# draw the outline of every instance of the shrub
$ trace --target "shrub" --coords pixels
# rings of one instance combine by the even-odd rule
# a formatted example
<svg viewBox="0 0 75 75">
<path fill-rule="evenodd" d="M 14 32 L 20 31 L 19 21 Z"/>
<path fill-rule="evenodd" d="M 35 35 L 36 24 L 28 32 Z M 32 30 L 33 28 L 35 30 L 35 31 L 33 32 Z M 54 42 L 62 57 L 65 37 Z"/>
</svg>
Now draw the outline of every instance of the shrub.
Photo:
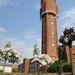
<svg viewBox="0 0 75 75">
<path fill-rule="evenodd" d="M 18 72 L 14 69 L 12 69 L 12 71 L 13 73 Z"/>
<path fill-rule="evenodd" d="M 55 61 L 53 64 L 48 67 L 47 72 L 50 73 L 58 72 L 58 66 L 61 65 L 61 62 L 62 62 L 62 71 L 65 72 L 72 72 L 72 70 L 71 65 L 67 63 L 63 60 L 64 61 Z"/>
<path fill-rule="evenodd" d="M 51 72 L 51 73 L 54 72 L 58 72 L 58 66 L 62 63 L 59 61 L 55 61 L 53 64 L 48 67 L 47 71 L 48 73 Z"/>
<path fill-rule="evenodd" d="M 0 70 L 0 72 L 5 72 L 2 70 Z"/>
<path fill-rule="evenodd" d="M 63 72 L 72 72 L 72 69 L 70 64 L 67 64 L 63 65 Z"/>
</svg>

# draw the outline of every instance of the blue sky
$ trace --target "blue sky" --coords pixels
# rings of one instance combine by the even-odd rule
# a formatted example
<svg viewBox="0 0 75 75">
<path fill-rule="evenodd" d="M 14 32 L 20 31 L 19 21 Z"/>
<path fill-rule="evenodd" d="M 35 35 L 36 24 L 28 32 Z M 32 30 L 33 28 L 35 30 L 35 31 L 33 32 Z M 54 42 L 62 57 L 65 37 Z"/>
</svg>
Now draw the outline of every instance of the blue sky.
<svg viewBox="0 0 75 75">
<path fill-rule="evenodd" d="M 17 50 L 18 50 L 19 54 L 20 52 L 22 56 L 24 58 L 29 58 L 33 57 L 32 53 L 34 44 L 37 44 L 41 51 L 41 28 L 42 24 L 41 26 L 40 13 L 40 0 L 0 0 L 0 48 L 4 48 L 5 44 L 9 42 L 10 41 L 12 46 Z M 58 9 L 58 13 L 59 17 L 57 19 L 57 24 L 58 34 L 58 38 L 59 38 L 63 31 L 65 27 L 75 27 L 75 0 L 57 0 Z"/>
</svg>

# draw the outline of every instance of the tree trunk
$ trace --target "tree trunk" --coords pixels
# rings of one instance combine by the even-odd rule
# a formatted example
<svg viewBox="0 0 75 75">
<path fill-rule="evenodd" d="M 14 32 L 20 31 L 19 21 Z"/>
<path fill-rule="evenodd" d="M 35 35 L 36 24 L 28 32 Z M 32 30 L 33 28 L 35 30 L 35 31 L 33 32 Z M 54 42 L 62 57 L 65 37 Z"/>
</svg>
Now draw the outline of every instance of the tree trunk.
<svg viewBox="0 0 75 75">
<path fill-rule="evenodd" d="M 72 45 L 69 45 L 70 55 L 70 62 L 72 69 L 72 75 L 74 75 L 74 67 L 73 56 L 72 49 Z"/>
<path fill-rule="evenodd" d="M 3 69 L 4 73 L 5 72 L 6 60 L 4 60 Z"/>
</svg>

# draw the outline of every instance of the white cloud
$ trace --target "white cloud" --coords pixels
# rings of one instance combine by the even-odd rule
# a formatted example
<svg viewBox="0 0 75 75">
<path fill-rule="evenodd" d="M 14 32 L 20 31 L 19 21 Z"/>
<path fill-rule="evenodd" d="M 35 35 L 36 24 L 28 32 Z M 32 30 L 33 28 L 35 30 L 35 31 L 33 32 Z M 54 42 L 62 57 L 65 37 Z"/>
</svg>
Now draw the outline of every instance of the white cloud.
<svg viewBox="0 0 75 75">
<path fill-rule="evenodd" d="M 37 3 L 34 7 L 34 9 L 39 10 L 41 6 L 40 7 L 40 3 Z"/>
<path fill-rule="evenodd" d="M 0 32 L 7 32 L 6 29 L 5 29 L 2 27 L 0 27 Z"/>
<path fill-rule="evenodd" d="M 14 38 L 9 35 L 8 37 L 6 36 L 1 36 L 0 38 L 1 44 L 0 42 L 0 47 L 4 48 L 5 44 L 6 44 L 10 41 L 13 47 L 17 49 L 19 49 L 25 46 L 25 43 L 23 41 L 19 40 L 18 40 Z"/>
<path fill-rule="evenodd" d="M 75 7 L 73 8 L 68 11 L 64 12 L 62 17 L 60 18 L 65 21 L 62 26 L 63 28 L 68 27 L 74 27 L 75 23 Z"/>
<path fill-rule="evenodd" d="M 21 40 L 14 37 L 7 32 L 3 34 L 0 33 L 0 48 L 4 48 L 5 47 L 5 43 L 6 44 L 10 41 L 12 46 L 20 53 L 21 53 L 23 58 L 32 58 L 33 56 L 33 54 L 32 53 L 34 44 L 37 44 L 38 47 L 41 51 L 41 39 L 38 35 L 37 36 L 33 30 L 31 30 L 27 33 L 31 33 L 29 32 L 33 33 L 29 35 L 32 35 L 29 37 L 31 37 L 31 38 L 32 39 L 28 38 L 24 40 Z M 26 45 L 26 40 L 28 43 L 27 39 L 28 41 L 29 39 L 36 42 L 33 43 L 33 41 L 31 45 L 27 44 Z M 33 38 L 31 36 L 34 36 Z M 32 41 L 30 41 L 30 42 L 31 42 Z"/>
<path fill-rule="evenodd" d="M 68 22 L 63 23 L 62 27 L 64 28 L 69 27 L 74 27 L 74 24 L 70 21 L 66 21 Z"/>
<path fill-rule="evenodd" d="M 31 46 L 27 46 L 23 40 L 20 40 L 12 38 L 6 38 L 6 41 L 11 41 L 12 46 L 21 53 L 22 57 L 25 58 L 31 58 L 32 57 L 32 53 L 33 47 Z"/>
<path fill-rule="evenodd" d="M 75 7 L 73 8 L 68 11 L 64 12 L 62 17 L 60 18 L 62 19 L 67 18 L 71 18 L 75 17 Z"/>
<path fill-rule="evenodd" d="M 16 7 L 14 6 L 19 6 L 20 4 L 20 0 L 0 0 L 0 8 L 3 8 L 1 7 L 8 5 L 13 6 Z"/>
<path fill-rule="evenodd" d="M 41 37 L 36 34 L 32 29 L 28 29 L 28 30 L 24 32 L 24 38 L 27 40 L 31 40 L 35 41 L 35 45 L 36 43 L 38 47 L 41 51 Z"/>
<path fill-rule="evenodd" d="M 15 7 L 16 6 L 20 6 L 20 0 L 12 0 L 8 2 L 10 3 L 9 4 Z"/>
<path fill-rule="evenodd" d="M 34 37 L 34 31 L 31 30 L 33 29 L 28 29 L 28 30 L 24 32 L 24 38 L 29 39 L 33 39 Z"/>
<path fill-rule="evenodd" d="M 24 31 L 24 38 L 27 39 L 35 39 L 40 37 L 31 29 L 27 29 L 29 30 Z"/>
<path fill-rule="evenodd" d="M 23 40 L 19 40 L 12 37 L 7 37 L 3 36 L 5 37 L 1 36 L 0 39 L 0 48 L 4 48 L 6 44 L 10 41 L 12 46 L 13 46 L 20 54 L 21 52 L 22 58 L 31 58 L 32 57 L 32 53 L 33 47 L 31 46 L 27 46 Z"/>
<path fill-rule="evenodd" d="M 25 58 L 32 58 L 33 56 L 33 52 L 32 54 L 33 48 L 33 46 L 29 47 L 29 46 L 24 49 L 24 54 Z"/>
<path fill-rule="evenodd" d="M 0 7 L 6 5 L 7 4 L 7 0 L 0 0 Z"/>
<path fill-rule="evenodd" d="M 8 43 L 10 41 L 13 46 L 18 49 L 23 48 L 25 45 L 26 44 L 22 41 L 11 37 L 9 37 L 5 39 Z"/>
</svg>

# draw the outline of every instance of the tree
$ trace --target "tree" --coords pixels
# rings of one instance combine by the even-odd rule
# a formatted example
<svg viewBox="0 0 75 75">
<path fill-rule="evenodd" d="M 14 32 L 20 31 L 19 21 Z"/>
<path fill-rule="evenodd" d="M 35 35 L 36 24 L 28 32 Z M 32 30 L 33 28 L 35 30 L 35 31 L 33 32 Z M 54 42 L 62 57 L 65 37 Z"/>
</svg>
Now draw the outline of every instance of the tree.
<svg viewBox="0 0 75 75">
<path fill-rule="evenodd" d="M 31 52 L 33 52 L 34 59 L 35 57 L 35 56 L 40 54 L 39 48 L 37 48 L 37 44 L 36 44 L 32 47 L 35 49 Z M 38 61 L 36 61 L 35 68 L 35 72 L 39 71 L 38 70 L 38 63 L 39 65 Z"/>
<path fill-rule="evenodd" d="M 7 61 L 13 63 L 14 64 L 15 63 L 19 63 L 21 60 L 21 54 L 16 51 L 11 45 L 10 42 L 6 44 L 4 49 L 0 49 L 0 56 L 1 60 L 3 60 L 4 61 L 3 70 L 5 73 L 5 66 Z"/>
<path fill-rule="evenodd" d="M 5 48 L 10 48 L 11 46 L 10 42 L 8 42 L 5 46 Z"/>
<path fill-rule="evenodd" d="M 52 61 L 52 60 L 50 56 L 46 54 L 41 54 L 39 55 L 34 55 L 34 57 L 32 61 L 31 60 L 32 64 L 34 62 L 38 62 L 41 66 L 45 66 L 53 62 Z"/>
<path fill-rule="evenodd" d="M 37 44 L 34 45 L 33 56 L 36 55 L 34 54 L 39 55 L 40 51 L 39 52 L 39 48 L 37 48 Z"/>
<path fill-rule="evenodd" d="M 72 47 L 72 43 L 75 39 L 75 36 L 74 27 L 70 28 L 67 27 L 67 29 L 66 27 L 63 33 L 63 36 L 62 34 L 59 40 L 59 42 L 60 42 L 65 45 L 68 45 L 69 46 L 70 56 L 70 61 L 72 68 L 72 75 L 74 75 L 74 64 L 73 60 Z"/>
<path fill-rule="evenodd" d="M 38 72 L 38 68 L 39 66 L 40 72 L 43 71 L 41 72 L 46 72 L 46 69 L 43 69 L 44 66 L 45 67 L 53 62 L 52 61 L 52 60 L 50 56 L 46 54 L 38 54 L 40 55 L 35 54 L 34 57 L 31 62 L 35 64 L 35 72 Z M 42 67 L 42 68 L 41 68 L 41 67 Z"/>
<path fill-rule="evenodd" d="M 64 45 L 59 45 L 58 48 L 58 56 L 59 60 L 65 60 L 67 63 L 67 57 L 64 47 Z"/>
</svg>

